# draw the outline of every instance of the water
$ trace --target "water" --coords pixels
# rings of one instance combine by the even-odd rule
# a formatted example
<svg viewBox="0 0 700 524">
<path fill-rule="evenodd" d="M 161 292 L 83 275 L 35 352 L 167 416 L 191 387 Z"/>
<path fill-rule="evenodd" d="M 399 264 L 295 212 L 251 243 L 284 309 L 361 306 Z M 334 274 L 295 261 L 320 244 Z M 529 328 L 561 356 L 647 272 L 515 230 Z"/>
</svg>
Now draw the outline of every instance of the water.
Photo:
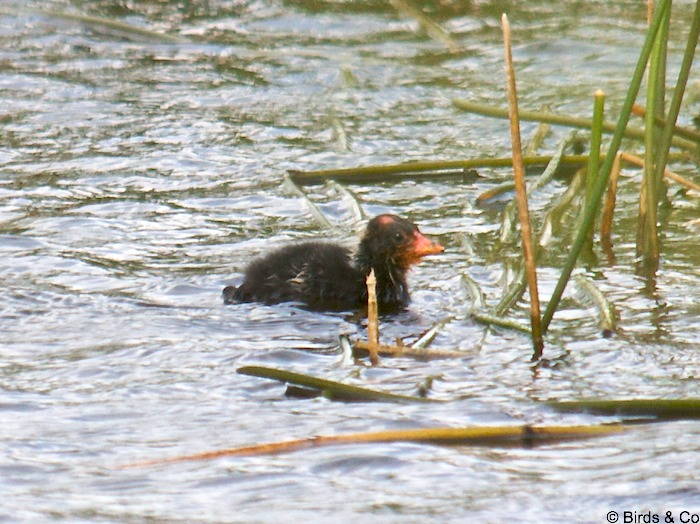
<svg viewBox="0 0 700 524">
<path fill-rule="evenodd" d="M 449 6 L 437 16 L 466 48 L 456 55 L 414 32 L 414 24 L 380 3 L 252 2 L 6 2 L 2 8 L 30 7 L 81 12 L 182 35 L 189 43 L 164 44 L 52 17 L 29 14 L 0 16 L 0 492 L 0 518 L 9 521 L 133 522 L 362 521 L 402 522 L 603 521 L 607 511 L 700 511 L 698 423 L 686 420 L 637 428 L 621 436 L 526 449 L 444 448 L 406 443 L 323 448 L 278 456 L 232 458 L 126 470 L 116 468 L 134 461 L 314 435 L 424 426 L 597 422 L 593 416 L 554 414 L 538 404 L 547 399 L 698 396 L 697 319 L 697 200 L 672 188 L 673 207 L 664 222 L 664 258 L 654 290 L 633 268 L 637 171 L 621 180 L 614 262 L 601 257 L 590 273 L 620 312 L 620 332 L 611 339 L 600 338 L 595 311 L 571 287 L 555 320 L 545 352 L 549 365 L 532 370 L 528 338 L 502 330 L 486 331 L 467 317 L 460 273 L 467 272 L 482 285 L 491 304 L 500 296 L 503 261 L 518 256 L 496 246 L 499 206 L 476 207 L 473 198 L 509 173 L 484 169 L 476 183 L 445 180 L 420 183 L 406 181 L 351 187 L 369 215 L 388 211 L 408 216 L 448 249 L 415 269 L 410 278 L 414 300 L 410 311 L 382 322 L 383 338 L 412 337 L 445 317 L 451 318 L 433 345 L 464 350 L 464 359 L 423 362 L 386 358 L 378 369 L 341 364 L 337 335 L 361 336 L 365 331 L 348 315 L 307 312 L 294 306 L 221 305 L 221 288 L 240 281 L 245 264 L 258 253 L 290 241 L 325 235 L 350 244 L 356 241 L 351 207 L 333 188 L 317 185 L 306 190 L 339 230 L 321 232 L 300 200 L 279 186 L 286 169 L 322 169 L 419 159 L 509 155 L 509 138 L 505 122 L 457 112 L 449 102 L 454 96 L 503 105 L 499 15 L 504 8 L 511 14 L 522 106 L 588 115 L 594 89 L 605 89 L 612 112 L 619 106 L 642 36 L 645 13 L 636 3 L 528 2 L 526 6 L 495 3 Z M 284 385 L 236 374 L 236 368 L 251 364 L 275 366 L 410 395 L 428 377 L 434 377 L 432 397 L 453 401 L 438 405 L 349 404 L 284 398 Z M 541 269 L 541 294 L 551 294 L 565 247 L 555 243 Z M 671 48 L 677 58 L 692 10 L 689 3 L 677 3 Z M 539 211 L 565 184 L 559 180 L 531 200 Z M 460 248 L 459 233 L 469 233 L 477 249 L 469 256 Z M 543 147 L 550 152 L 569 131 L 555 129 Z M 334 122 L 342 124 L 348 147 L 334 134 Z M 698 108 L 691 104 L 682 114 L 683 125 Z M 680 173 L 693 177 L 693 166 L 679 166 Z M 536 126 L 523 124 L 526 137 Z"/>
</svg>

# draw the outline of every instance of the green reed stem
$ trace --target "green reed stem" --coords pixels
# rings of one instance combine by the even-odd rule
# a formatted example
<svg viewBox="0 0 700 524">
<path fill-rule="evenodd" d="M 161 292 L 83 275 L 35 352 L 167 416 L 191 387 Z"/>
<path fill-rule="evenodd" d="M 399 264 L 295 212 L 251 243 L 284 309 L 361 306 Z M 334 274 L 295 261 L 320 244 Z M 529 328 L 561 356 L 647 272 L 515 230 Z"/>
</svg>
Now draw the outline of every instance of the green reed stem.
<svg viewBox="0 0 700 524">
<path fill-rule="evenodd" d="M 655 169 L 655 179 L 660 181 L 666 167 L 668 160 L 670 147 L 672 142 L 672 137 L 687 83 L 695 52 L 700 34 L 700 0 L 697 0 L 687 41 L 686 46 L 677 80 L 669 107 L 668 113 L 665 119 L 666 123 L 658 145 Z"/>
<path fill-rule="evenodd" d="M 562 296 L 576 262 L 588 236 L 588 232 L 593 226 L 596 214 L 599 208 L 602 195 L 606 188 L 613 163 L 621 144 L 622 139 L 629 120 L 633 104 L 637 96 L 656 35 L 667 10 L 670 9 L 670 0 L 661 0 L 649 28 L 627 92 L 613 136 L 599 175 L 596 180 L 593 190 L 593 198 L 586 210 L 583 221 L 575 239 L 551 298 L 544 313 L 542 321 L 544 332 L 547 330 Z M 665 130 L 670 130 L 668 146 L 673 128 L 671 124 Z M 670 118 L 666 121 L 671 122 Z"/>
<path fill-rule="evenodd" d="M 667 15 L 662 22 L 657 40 L 659 48 L 657 64 L 653 64 L 656 69 L 655 73 L 656 81 L 656 89 L 654 93 L 655 98 L 653 123 L 654 131 L 654 136 L 657 143 L 660 141 L 665 123 L 666 90 L 667 60 L 668 42 L 671 13 L 671 8 L 669 8 Z M 673 135 L 683 136 L 700 144 L 700 133 L 693 130 L 682 129 L 674 125 Z M 660 200 L 666 198 L 665 187 L 662 183 L 662 177 L 656 180 L 657 185 L 656 190 Z M 662 121 L 661 125 L 656 124 L 657 121 Z M 645 123 L 645 127 L 652 124 Z"/>
<path fill-rule="evenodd" d="M 592 124 L 591 131 L 591 139 L 589 160 L 586 173 L 586 185 L 584 210 L 588 207 L 592 201 L 594 196 L 594 190 L 596 179 L 599 175 L 600 165 L 600 159 L 604 114 L 605 95 L 602 90 L 597 90 L 594 94 L 594 103 Z M 591 228 L 588 235 L 587 240 L 588 245 L 587 250 L 592 249 L 593 239 L 593 228 Z"/>
<path fill-rule="evenodd" d="M 660 103 L 663 107 L 665 87 L 665 78 L 661 78 L 660 73 L 665 71 L 665 59 L 664 55 L 666 48 L 662 40 L 663 27 L 667 26 L 667 22 L 670 17 L 670 10 L 667 10 L 662 25 L 655 38 L 650 59 L 647 81 L 647 104 L 645 118 L 645 159 L 644 172 L 640 192 L 639 214 L 638 218 L 636 251 L 638 256 L 642 256 L 645 266 L 654 269 L 658 266 L 659 252 L 658 232 L 657 227 L 658 193 L 657 189 L 662 185 L 655 180 L 655 162 L 658 145 L 659 131 L 653 123 L 659 109 Z"/>
<path fill-rule="evenodd" d="M 594 94 L 594 105 L 591 132 L 591 141 L 589 159 L 587 168 L 586 183 L 586 197 L 585 201 L 587 206 L 591 202 L 596 179 L 599 172 L 604 113 L 605 95 L 602 90 L 597 90 Z"/>
</svg>

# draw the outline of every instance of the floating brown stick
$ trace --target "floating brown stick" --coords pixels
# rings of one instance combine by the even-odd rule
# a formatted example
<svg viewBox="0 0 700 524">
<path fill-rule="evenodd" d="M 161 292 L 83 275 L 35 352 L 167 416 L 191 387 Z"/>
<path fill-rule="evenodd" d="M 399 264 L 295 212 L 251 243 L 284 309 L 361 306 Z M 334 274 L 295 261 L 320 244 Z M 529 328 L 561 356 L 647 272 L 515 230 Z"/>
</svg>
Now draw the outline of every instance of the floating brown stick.
<svg viewBox="0 0 700 524">
<path fill-rule="evenodd" d="M 512 447 L 517 446 L 530 447 L 537 444 L 575 439 L 598 437 L 618 433 L 626 430 L 622 425 L 550 426 L 493 426 L 471 427 L 445 427 L 396 430 L 314 437 L 217 450 L 180 456 L 164 459 L 148 460 L 123 466 L 119 469 L 169 464 L 188 461 L 197 461 L 236 456 L 241 457 L 277 454 L 330 445 L 395 442 L 415 442 L 439 445 L 504 446 Z"/>
<path fill-rule="evenodd" d="M 534 352 L 533 359 L 537 360 L 541 357 L 543 346 L 540 311 L 534 250 L 528 207 L 524 167 L 522 156 L 515 75 L 512 60 L 510 25 L 507 16 L 503 13 L 502 20 L 506 74 L 506 78 L 512 146 L 514 178 L 521 230 L 521 236 L 530 296 L 530 310 L 532 337 Z"/>
<path fill-rule="evenodd" d="M 367 323 L 367 341 L 357 341 L 354 345 L 354 352 L 356 357 L 364 352 L 368 354 L 372 365 L 377 365 L 379 362 L 379 355 L 406 356 L 429 359 L 440 358 L 459 358 L 464 356 L 464 353 L 451 350 L 427 350 L 423 348 L 419 348 L 400 345 L 384 345 L 379 343 L 379 331 L 378 308 L 376 296 L 376 279 L 373 268 L 367 277 L 366 282 L 368 294 Z"/>
<path fill-rule="evenodd" d="M 362 356 L 366 353 L 369 353 L 370 347 L 374 348 L 377 352 L 379 356 L 410 357 L 422 360 L 427 360 L 451 358 L 462 358 L 469 354 L 465 352 L 450 349 L 430 348 L 432 349 L 418 348 L 402 345 L 391 345 L 381 344 L 373 345 L 365 341 L 356 341 L 354 345 L 354 350 L 355 356 Z"/>
</svg>

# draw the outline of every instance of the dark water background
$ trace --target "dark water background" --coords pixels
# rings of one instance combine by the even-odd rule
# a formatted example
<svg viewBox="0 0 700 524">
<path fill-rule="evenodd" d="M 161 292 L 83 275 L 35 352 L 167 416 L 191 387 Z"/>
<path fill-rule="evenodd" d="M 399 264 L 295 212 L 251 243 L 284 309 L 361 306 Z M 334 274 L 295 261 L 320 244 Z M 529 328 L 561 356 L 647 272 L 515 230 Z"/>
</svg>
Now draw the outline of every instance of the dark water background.
<svg viewBox="0 0 700 524">
<path fill-rule="evenodd" d="M 313 186 L 308 193 L 338 228 L 331 234 L 315 225 L 302 201 L 280 188 L 285 170 L 343 167 L 417 159 L 445 159 L 509 155 L 509 136 L 505 122 L 458 112 L 449 101 L 454 97 L 504 105 L 500 13 L 507 10 L 513 27 L 521 106 L 588 116 L 594 89 L 605 89 L 611 113 L 619 106 L 643 37 L 646 10 L 641 2 L 470 2 L 426 6 L 465 48 L 456 54 L 414 31 L 416 25 L 382 2 L 249 1 L 4 1 L 1 9 L 29 7 L 96 15 L 182 36 L 186 44 L 161 43 L 55 17 L 24 13 L 0 15 L 0 520 L 10 522 L 295 522 L 512 522 L 575 521 L 604 522 L 606 511 L 700 511 L 700 424 L 684 421 L 640 427 L 622 436 L 529 449 L 443 448 L 408 443 L 334 447 L 270 457 L 225 459 L 123 471 L 113 467 L 138 460 L 313 435 L 424 426 L 596 422 L 595 417 L 555 415 L 537 402 L 552 399 L 700 396 L 696 378 L 699 366 L 698 200 L 671 186 L 672 207 L 662 222 L 664 257 L 654 289 L 634 270 L 634 234 L 639 171 L 628 171 L 621 182 L 613 263 L 602 257 L 587 273 L 618 307 L 621 332 L 607 340 L 600 336 L 595 311 L 570 287 L 545 349 L 550 364 L 533 371 L 527 337 L 477 325 L 467 315 L 468 296 L 459 281 L 465 271 L 482 285 L 491 303 L 500 298 L 504 261 L 517 259 L 517 252 L 497 248 L 499 205 L 477 207 L 474 197 L 509 175 L 507 170 L 481 170 L 479 180 L 379 183 L 352 187 L 369 216 L 388 211 L 409 217 L 448 248 L 444 255 L 427 260 L 410 274 L 414 300 L 410 311 L 382 323 L 384 338 L 411 337 L 443 318 L 451 318 L 433 345 L 464 350 L 464 359 L 423 362 L 394 358 L 373 369 L 340 361 L 338 334 L 365 334 L 348 315 L 311 313 L 294 306 L 221 305 L 220 289 L 238 282 L 250 257 L 285 242 L 321 236 L 353 244 L 356 228 L 349 204 L 332 186 Z M 432 397 L 453 401 L 438 405 L 351 404 L 285 399 L 283 385 L 234 373 L 248 363 L 275 366 L 411 395 L 427 377 L 434 377 Z M 690 2 L 676 2 L 670 48 L 674 75 L 692 11 Z M 555 243 L 540 272 L 542 297 L 551 294 L 566 247 Z M 540 211 L 566 184 L 557 180 L 530 201 Z M 687 126 L 696 112 L 697 73 L 680 121 Z M 551 152 L 569 131 L 555 128 L 542 149 Z M 458 237 L 466 232 L 476 250 L 465 254 Z M 679 164 L 677 171 L 693 179 L 696 167 Z M 348 138 L 347 149 L 336 137 L 339 122 Z M 525 137 L 536 126 L 523 123 Z"/>
</svg>

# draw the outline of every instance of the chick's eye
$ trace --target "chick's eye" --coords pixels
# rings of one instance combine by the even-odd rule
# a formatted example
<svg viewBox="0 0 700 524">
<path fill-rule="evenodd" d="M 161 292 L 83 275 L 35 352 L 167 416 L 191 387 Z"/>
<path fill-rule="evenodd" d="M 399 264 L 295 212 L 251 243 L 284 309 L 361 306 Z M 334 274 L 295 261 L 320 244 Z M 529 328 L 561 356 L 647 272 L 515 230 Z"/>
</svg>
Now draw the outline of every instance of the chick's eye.
<svg viewBox="0 0 700 524">
<path fill-rule="evenodd" d="M 394 240 L 398 242 L 399 242 L 403 241 L 404 237 L 402 233 L 398 232 L 394 234 Z"/>
</svg>

